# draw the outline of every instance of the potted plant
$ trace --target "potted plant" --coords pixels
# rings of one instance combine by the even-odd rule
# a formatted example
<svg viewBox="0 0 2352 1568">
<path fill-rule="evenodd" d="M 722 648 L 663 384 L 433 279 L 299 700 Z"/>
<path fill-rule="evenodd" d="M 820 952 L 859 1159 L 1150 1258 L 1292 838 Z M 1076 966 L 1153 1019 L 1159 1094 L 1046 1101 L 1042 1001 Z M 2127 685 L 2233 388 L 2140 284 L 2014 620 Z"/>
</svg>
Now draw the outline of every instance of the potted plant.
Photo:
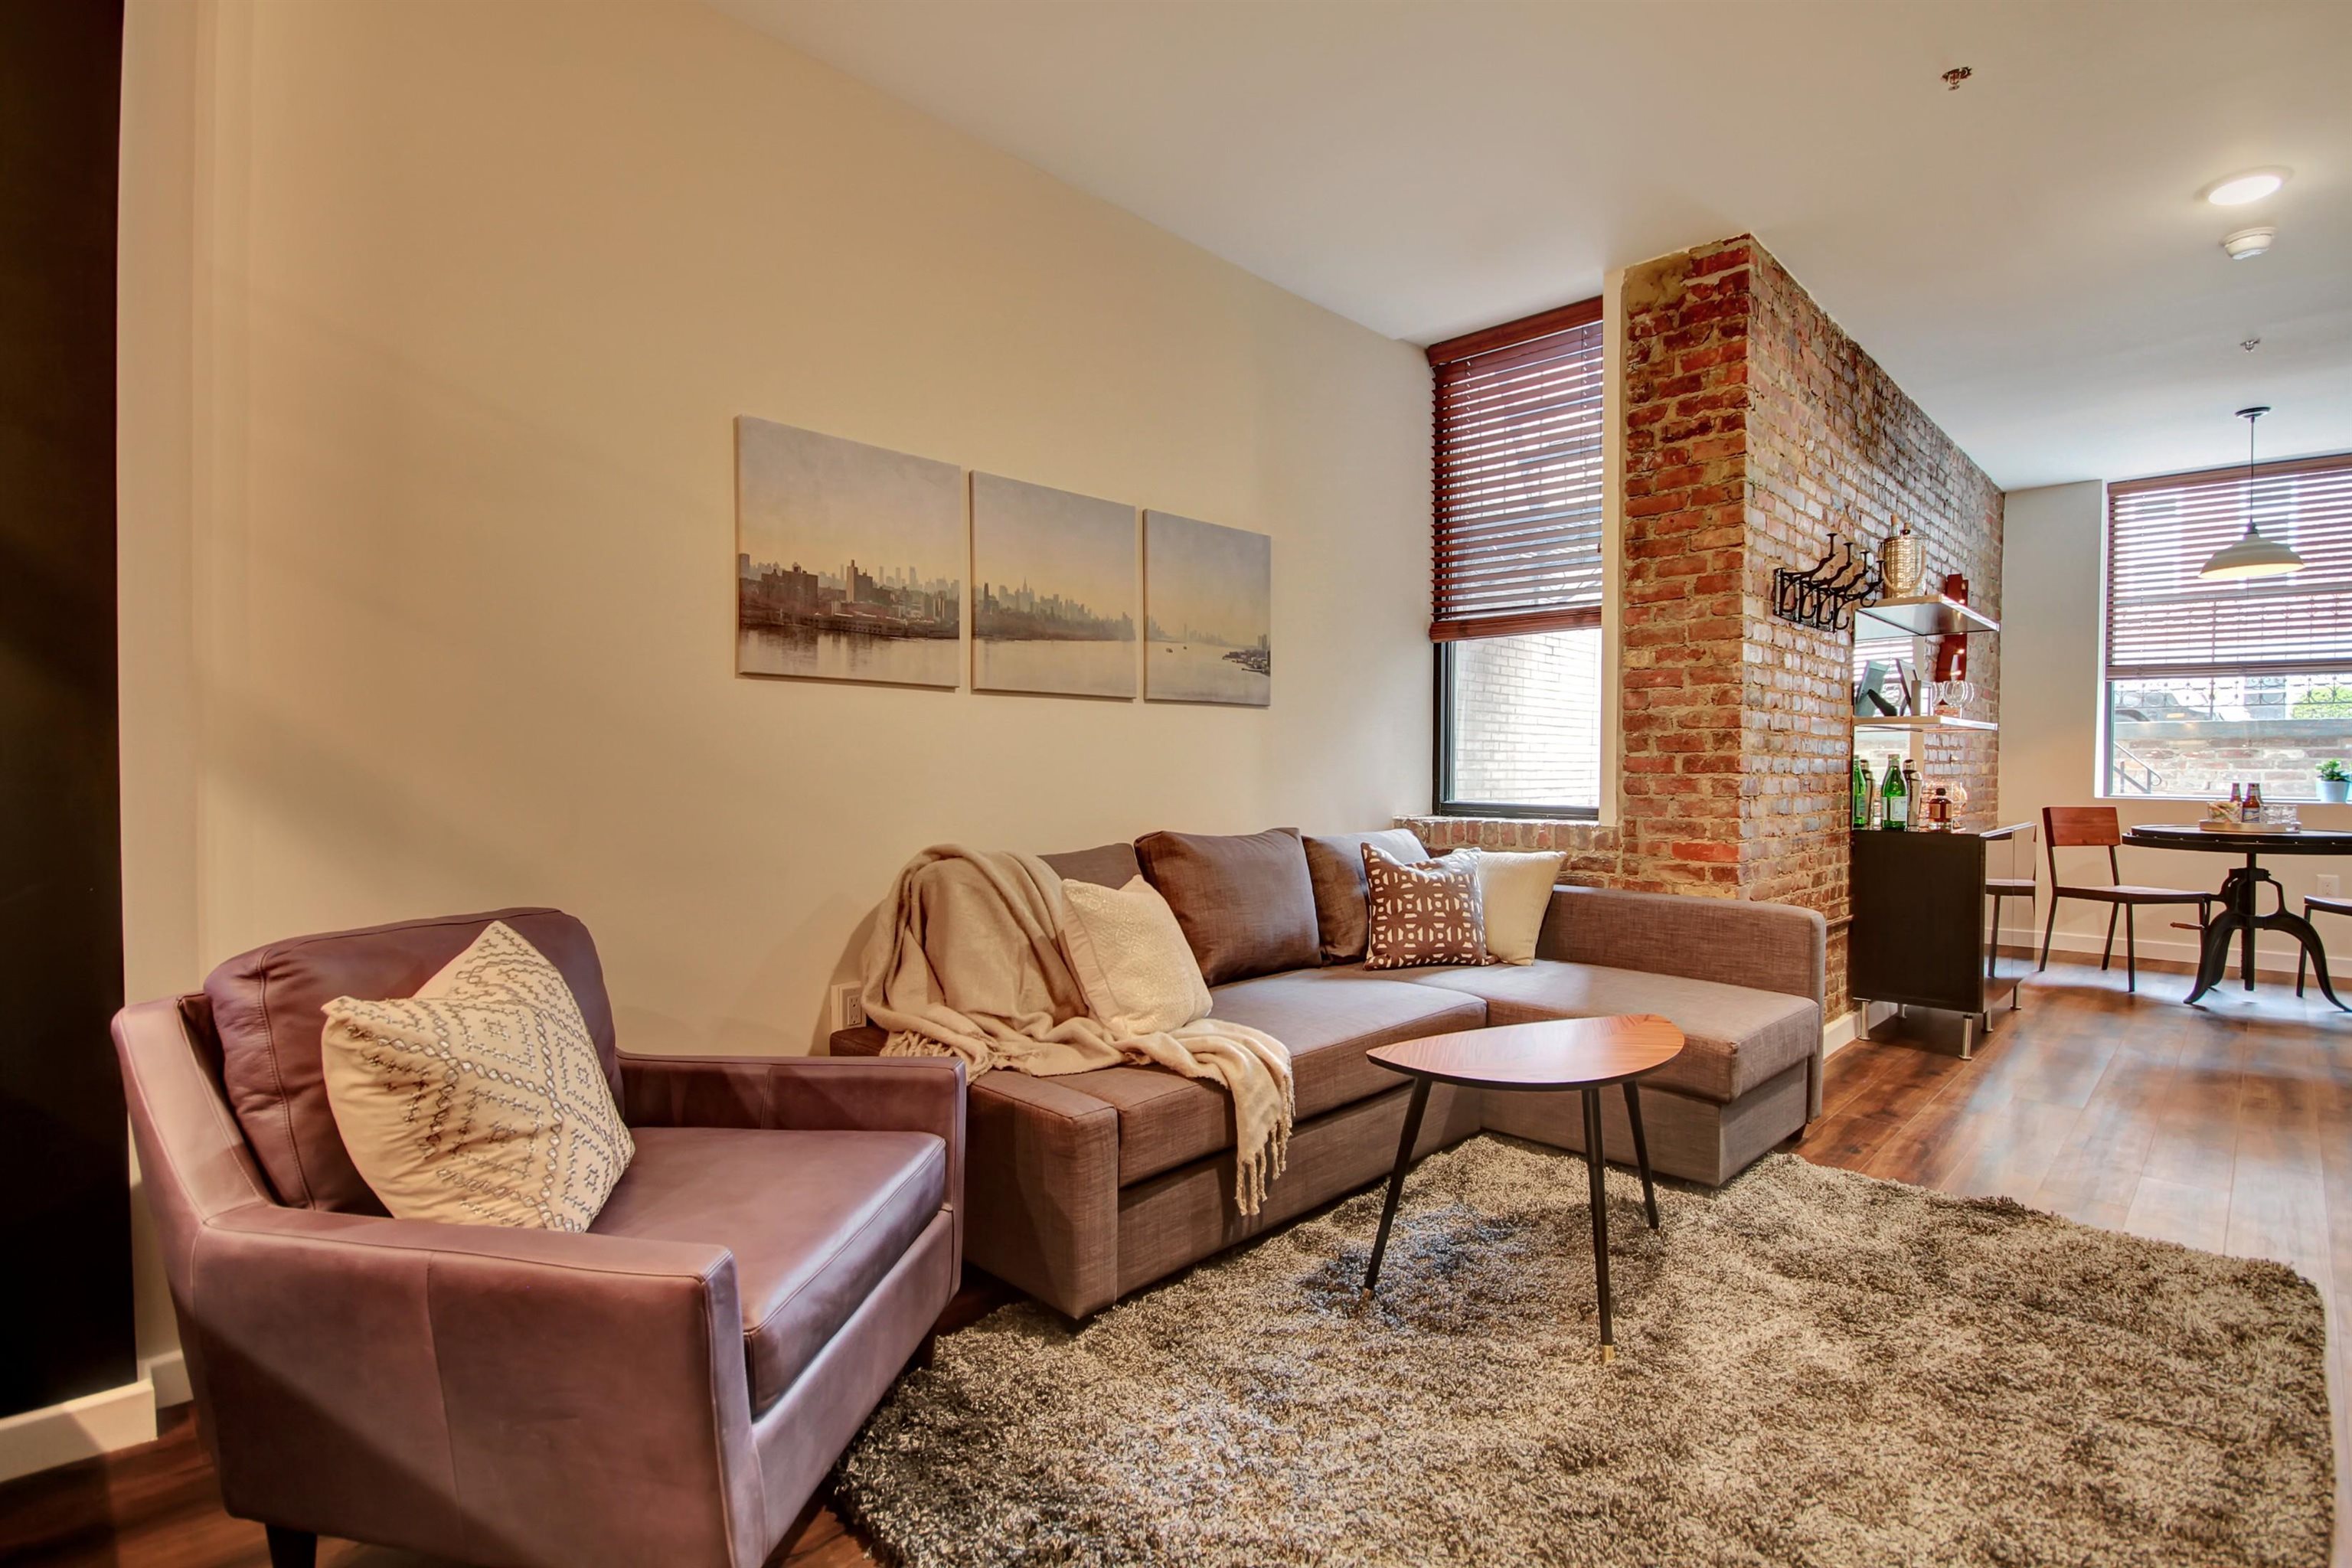
<svg viewBox="0 0 2352 1568">
<path fill-rule="evenodd" d="M 2343 762 L 2329 758 L 2319 764 L 2316 771 L 2320 800 L 2325 802 L 2344 803 L 2352 792 L 2352 771 L 2348 771 Z"/>
</svg>

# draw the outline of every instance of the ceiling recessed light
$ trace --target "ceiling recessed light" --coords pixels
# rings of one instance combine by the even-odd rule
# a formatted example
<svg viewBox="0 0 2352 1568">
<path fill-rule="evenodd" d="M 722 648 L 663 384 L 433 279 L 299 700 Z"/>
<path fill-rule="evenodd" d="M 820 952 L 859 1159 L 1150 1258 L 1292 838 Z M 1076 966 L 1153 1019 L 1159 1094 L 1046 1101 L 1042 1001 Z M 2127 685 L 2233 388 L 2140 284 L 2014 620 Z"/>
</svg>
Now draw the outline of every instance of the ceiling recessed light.
<svg viewBox="0 0 2352 1568">
<path fill-rule="evenodd" d="M 2264 226 L 2240 230 L 2226 237 L 2221 244 L 2232 260 L 2249 259 L 2266 254 L 2277 236 L 2275 228 Z"/>
<path fill-rule="evenodd" d="M 2233 174 L 2213 184 L 2201 193 L 2206 201 L 2220 206 L 2237 206 L 2258 201 L 2276 192 L 2285 182 L 2287 170 L 2266 168 Z"/>
</svg>

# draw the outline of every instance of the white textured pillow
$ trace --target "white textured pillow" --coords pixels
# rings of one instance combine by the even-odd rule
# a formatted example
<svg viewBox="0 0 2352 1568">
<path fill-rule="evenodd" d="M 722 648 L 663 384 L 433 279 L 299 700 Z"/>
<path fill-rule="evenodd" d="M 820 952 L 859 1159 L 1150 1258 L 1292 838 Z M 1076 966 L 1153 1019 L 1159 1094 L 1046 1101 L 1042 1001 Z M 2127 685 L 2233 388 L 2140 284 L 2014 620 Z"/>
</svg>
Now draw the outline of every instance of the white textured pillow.
<svg viewBox="0 0 2352 1568">
<path fill-rule="evenodd" d="M 1564 858 L 1564 852 L 1504 852 L 1471 849 L 1485 910 L 1486 947 L 1491 962 L 1522 965 L 1533 963 L 1538 937 Z"/>
<path fill-rule="evenodd" d="M 1063 884 L 1071 915 L 1061 936 L 1092 1015 L 1128 1037 L 1163 1033 L 1209 1015 L 1213 1002 L 1197 961 L 1167 900 L 1139 875 L 1118 890 L 1072 879 Z"/>
<path fill-rule="evenodd" d="M 326 1004 L 322 1051 L 325 1086 L 339 1131 L 356 1168 L 395 1218 L 577 1232 L 588 1229 L 633 1156 L 634 1148 L 578 1005 L 562 973 L 529 942 L 502 922 L 495 921 L 412 997 L 380 1001 L 341 997 Z"/>
</svg>

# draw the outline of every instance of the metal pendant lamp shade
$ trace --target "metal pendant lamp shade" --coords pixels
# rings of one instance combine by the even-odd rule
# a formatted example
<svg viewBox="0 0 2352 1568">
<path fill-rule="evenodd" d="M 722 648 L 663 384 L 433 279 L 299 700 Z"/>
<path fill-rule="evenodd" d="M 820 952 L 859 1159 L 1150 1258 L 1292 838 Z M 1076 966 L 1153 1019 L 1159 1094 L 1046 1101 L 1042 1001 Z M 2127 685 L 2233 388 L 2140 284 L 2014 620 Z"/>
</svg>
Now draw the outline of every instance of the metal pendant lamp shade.
<svg viewBox="0 0 2352 1568">
<path fill-rule="evenodd" d="M 2242 538 L 2218 551 L 2205 562 L 2198 575 L 2204 580 L 2236 580 L 2287 574 L 2303 570 L 2305 561 L 2286 544 L 2263 537 L 2254 516 L 2255 464 L 2253 448 L 2255 422 L 2271 409 L 2265 405 L 2237 410 L 2237 416 L 2247 419 L 2249 429 L 2249 458 L 2247 489 L 2247 527 Z"/>
</svg>

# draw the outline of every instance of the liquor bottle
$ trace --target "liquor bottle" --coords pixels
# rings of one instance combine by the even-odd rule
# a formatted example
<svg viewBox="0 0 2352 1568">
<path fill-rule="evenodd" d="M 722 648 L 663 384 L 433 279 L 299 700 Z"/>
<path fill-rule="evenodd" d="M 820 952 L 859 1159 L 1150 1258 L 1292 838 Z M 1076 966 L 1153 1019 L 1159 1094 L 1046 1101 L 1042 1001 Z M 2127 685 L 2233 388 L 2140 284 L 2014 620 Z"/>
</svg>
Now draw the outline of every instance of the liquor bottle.
<svg viewBox="0 0 2352 1568">
<path fill-rule="evenodd" d="M 1853 761 L 1851 780 L 1851 826 L 1857 830 L 1867 829 L 1871 825 L 1874 789 L 1867 763 L 1857 754 Z"/>
<path fill-rule="evenodd" d="M 1882 808 L 1881 826 L 1885 830 L 1903 831 L 1907 829 L 1909 790 L 1904 773 L 1901 758 L 1891 755 L 1884 784 L 1881 790 Z"/>
<path fill-rule="evenodd" d="M 2246 786 L 2242 812 L 2243 820 L 2251 824 L 2259 824 L 2262 819 L 2263 805 L 2259 783 L 2249 783 Z"/>
</svg>

